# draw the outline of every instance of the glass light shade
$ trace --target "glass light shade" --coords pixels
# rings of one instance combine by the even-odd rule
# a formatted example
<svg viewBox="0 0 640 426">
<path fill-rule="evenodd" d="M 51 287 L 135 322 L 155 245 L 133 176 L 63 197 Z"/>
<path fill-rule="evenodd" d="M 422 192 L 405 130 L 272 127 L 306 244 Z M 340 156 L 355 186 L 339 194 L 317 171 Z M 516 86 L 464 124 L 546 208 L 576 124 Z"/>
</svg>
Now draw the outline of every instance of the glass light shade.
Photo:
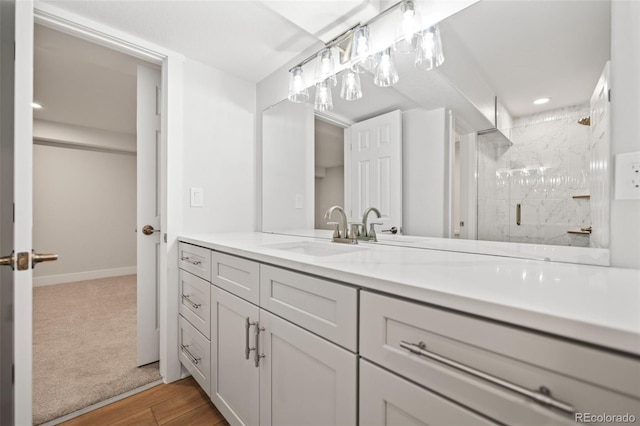
<svg viewBox="0 0 640 426">
<path fill-rule="evenodd" d="M 335 58 L 330 48 L 324 48 L 318 52 L 316 59 L 315 78 L 315 82 L 320 82 L 328 80 L 335 86 L 337 83 L 337 78 L 335 74 Z"/>
<path fill-rule="evenodd" d="M 370 55 L 370 31 L 368 26 L 362 26 L 357 28 L 354 34 L 353 38 L 352 55 L 352 59 L 363 59 Z"/>
<path fill-rule="evenodd" d="M 380 87 L 388 87 L 398 82 L 399 78 L 396 67 L 392 49 L 388 48 L 377 54 L 377 65 L 374 76 L 374 83 Z"/>
<path fill-rule="evenodd" d="M 290 72 L 290 77 L 288 97 L 290 101 L 298 103 L 302 103 L 308 101 L 309 97 L 308 89 L 306 87 L 303 80 L 303 71 L 301 67 L 294 67 Z"/>
<path fill-rule="evenodd" d="M 360 78 L 359 74 L 352 68 L 349 68 L 344 71 L 342 79 L 342 83 L 340 95 L 344 99 L 349 101 L 352 100 L 356 100 L 362 98 L 362 92 Z"/>
<path fill-rule="evenodd" d="M 397 53 L 413 53 L 416 49 L 416 34 L 421 24 L 421 16 L 417 4 L 412 0 L 405 0 L 400 6 L 401 18 L 396 31 L 395 43 L 394 48 Z"/>
<path fill-rule="evenodd" d="M 442 43 L 438 26 L 433 26 L 423 31 L 418 40 L 418 44 L 416 53 L 415 64 L 417 69 L 427 71 L 440 66 L 444 61 Z"/>
<path fill-rule="evenodd" d="M 333 110 L 333 105 L 330 79 L 326 79 L 316 84 L 315 101 L 314 106 L 315 110 L 322 112 L 329 111 Z"/>
</svg>

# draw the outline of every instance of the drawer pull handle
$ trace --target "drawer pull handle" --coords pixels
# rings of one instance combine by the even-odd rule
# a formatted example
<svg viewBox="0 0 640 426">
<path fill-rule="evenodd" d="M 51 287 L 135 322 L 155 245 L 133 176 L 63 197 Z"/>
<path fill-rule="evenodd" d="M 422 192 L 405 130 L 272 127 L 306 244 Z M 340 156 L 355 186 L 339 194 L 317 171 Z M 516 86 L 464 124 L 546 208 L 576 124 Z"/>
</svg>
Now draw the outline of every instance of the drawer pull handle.
<svg viewBox="0 0 640 426">
<path fill-rule="evenodd" d="M 259 339 L 259 338 L 261 331 L 265 331 L 265 327 L 260 327 L 259 322 L 256 322 L 255 325 L 256 326 L 255 331 L 255 350 L 254 357 L 255 367 L 258 368 L 259 366 L 260 360 L 261 358 L 265 358 L 265 354 L 260 354 Z"/>
<path fill-rule="evenodd" d="M 258 326 L 258 322 L 251 322 L 249 317 L 246 317 L 245 322 L 245 359 L 248 360 L 250 359 L 250 352 L 256 349 L 255 347 L 251 348 L 249 345 L 249 333 L 250 327 L 254 325 Z"/>
<path fill-rule="evenodd" d="M 202 264 L 202 261 L 195 259 L 193 260 L 189 257 L 181 257 L 181 260 L 192 264 L 195 266 L 198 266 Z"/>
<path fill-rule="evenodd" d="M 464 372 L 481 379 L 529 398 L 542 405 L 552 407 L 560 410 L 572 415 L 576 412 L 575 408 L 571 405 L 553 398 L 549 389 L 541 385 L 538 391 L 531 390 L 502 379 L 437 354 L 426 349 L 426 346 L 423 341 L 417 344 L 401 341 L 400 346 L 412 353 L 438 362 Z"/>
<path fill-rule="evenodd" d="M 198 308 L 203 305 L 195 303 L 191 300 L 189 295 L 182 294 L 181 296 L 183 300 L 186 300 L 194 309 L 198 309 Z"/>
<path fill-rule="evenodd" d="M 202 358 L 197 358 L 191 354 L 189 350 L 188 349 L 189 345 L 183 345 L 181 344 L 180 349 L 181 347 L 181 350 L 193 364 L 197 365 L 201 359 Z"/>
</svg>

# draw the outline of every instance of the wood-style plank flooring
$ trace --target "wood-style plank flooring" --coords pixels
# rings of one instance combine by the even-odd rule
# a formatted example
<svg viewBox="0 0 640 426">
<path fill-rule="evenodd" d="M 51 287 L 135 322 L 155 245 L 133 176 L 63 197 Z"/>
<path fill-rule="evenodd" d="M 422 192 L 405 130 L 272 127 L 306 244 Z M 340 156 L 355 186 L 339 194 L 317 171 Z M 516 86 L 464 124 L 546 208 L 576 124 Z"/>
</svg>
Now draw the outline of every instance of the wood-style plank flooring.
<svg viewBox="0 0 640 426">
<path fill-rule="evenodd" d="M 70 420 L 61 424 L 67 426 L 87 425 L 96 426 L 146 425 L 153 426 L 159 425 L 178 426 L 196 425 L 201 426 L 228 426 L 228 424 L 212 403 L 207 395 L 202 391 L 193 378 L 190 377 L 170 384 L 162 384 L 140 393 L 116 402 Z"/>
</svg>

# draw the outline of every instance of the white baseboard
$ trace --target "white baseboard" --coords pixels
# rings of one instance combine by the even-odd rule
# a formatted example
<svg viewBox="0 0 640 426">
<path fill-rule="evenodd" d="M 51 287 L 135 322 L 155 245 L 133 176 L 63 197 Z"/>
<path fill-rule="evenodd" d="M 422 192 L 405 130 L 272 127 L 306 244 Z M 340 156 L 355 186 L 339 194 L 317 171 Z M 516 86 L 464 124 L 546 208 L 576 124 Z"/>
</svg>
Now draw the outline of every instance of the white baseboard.
<svg viewBox="0 0 640 426">
<path fill-rule="evenodd" d="M 33 287 L 53 285 L 63 283 L 82 281 L 96 279 L 119 276 L 137 274 L 137 266 L 128 266 L 130 267 L 125 267 L 109 269 L 89 271 L 68 274 L 64 274 L 36 277 L 33 278 Z"/>
</svg>

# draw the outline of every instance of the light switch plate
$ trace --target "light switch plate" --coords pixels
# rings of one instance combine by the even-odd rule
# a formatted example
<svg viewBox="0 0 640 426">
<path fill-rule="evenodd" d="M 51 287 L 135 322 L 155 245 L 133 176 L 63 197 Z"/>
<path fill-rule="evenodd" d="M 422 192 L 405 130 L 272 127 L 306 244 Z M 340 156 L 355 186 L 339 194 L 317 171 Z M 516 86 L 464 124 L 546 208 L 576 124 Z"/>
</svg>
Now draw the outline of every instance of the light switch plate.
<svg viewBox="0 0 640 426">
<path fill-rule="evenodd" d="M 615 157 L 615 200 L 625 200 L 640 199 L 640 152 L 629 152 L 631 153 L 617 154 Z"/>
<path fill-rule="evenodd" d="M 190 191 L 191 189 L 190 206 L 193 207 L 203 207 L 204 205 L 204 193 L 203 188 L 190 187 Z"/>
</svg>

